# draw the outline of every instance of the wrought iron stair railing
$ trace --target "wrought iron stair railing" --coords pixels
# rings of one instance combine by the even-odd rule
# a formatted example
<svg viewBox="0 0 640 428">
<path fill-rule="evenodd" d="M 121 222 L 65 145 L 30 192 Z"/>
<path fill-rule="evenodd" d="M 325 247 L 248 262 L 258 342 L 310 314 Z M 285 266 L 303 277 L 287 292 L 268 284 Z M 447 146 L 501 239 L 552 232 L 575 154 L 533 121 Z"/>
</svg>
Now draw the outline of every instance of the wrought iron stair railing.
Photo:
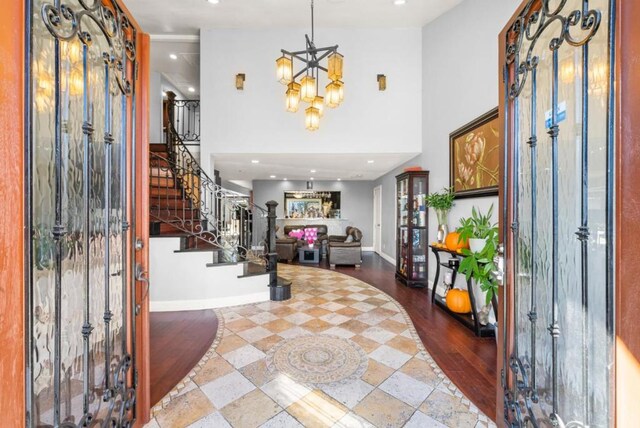
<svg viewBox="0 0 640 428">
<path fill-rule="evenodd" d="M 173 127 L 171 125 L 165 152 L 150 152 L 150 217 L 164 234 L 173 234 L 182 236 L 182 250 L 212 249 L 216 263 L 231 263 L 243 261 L 250 261 L 268 267 L 268 256 L 270 252 L 269 235 L 276 232 L 268 225 L 268 211 L 250 202 L 248 197 L 226 189 L 215 183 L 202 169 Z"/>
</svg>

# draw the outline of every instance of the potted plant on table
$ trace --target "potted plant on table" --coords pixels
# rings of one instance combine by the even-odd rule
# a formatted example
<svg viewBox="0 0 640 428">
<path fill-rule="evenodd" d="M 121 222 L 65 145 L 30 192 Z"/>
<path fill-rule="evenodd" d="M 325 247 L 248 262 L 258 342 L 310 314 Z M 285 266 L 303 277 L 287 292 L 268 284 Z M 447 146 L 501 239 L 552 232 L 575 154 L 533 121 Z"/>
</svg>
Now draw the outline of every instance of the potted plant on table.
<svg viewBox="0 0 640 428">
<path fill-rule="evenodd" d="M 457 230 L 460 235 L 460 239 L 468 239 L 470 243 L 470 249 L 462 249 L 462 253 L 465 257 L 460 263 L 459 272 L 465 274 L 467 280 L 473 278 L 482 291 L 486 292 L 486 304 L 489 305 L 493 297 L 497 292 L 498 286 L 492 275 L 492 271 L 497 270 L 493 260 L 498 248 L 498 229 L 496 223 L 492 223 L 491 219 L 493 212 L 493 203 L 486 214 L 482 214 L 479 210 L 474 207 L 470 218 L 465 218 L 461 219 L 461 225 Z"/>
<path fill-rule="evenodd" d="M 431 193 L 426 196 L 426 203 L 429 207 L 433 208 L 436 213 L 438 223 L 437 242 L 441 244 L 444 243 L 445 239 L 448 234 L 448 215 L 453 205 L 453 202 L 455 195 L 452 187 L 448 188 L 443 188 L 441 192 Z"/>
</svg>

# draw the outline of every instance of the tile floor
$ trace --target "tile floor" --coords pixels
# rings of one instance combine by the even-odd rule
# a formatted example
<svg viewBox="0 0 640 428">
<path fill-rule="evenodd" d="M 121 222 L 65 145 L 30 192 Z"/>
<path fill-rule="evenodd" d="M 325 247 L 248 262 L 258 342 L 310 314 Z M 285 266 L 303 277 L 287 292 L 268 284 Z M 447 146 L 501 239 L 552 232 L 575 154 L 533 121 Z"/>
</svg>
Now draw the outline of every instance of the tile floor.
<svg viewBox="0 0 640 428">
<path fill-rule="evenodd" d="M 478 410 L 444 375 L 425 350 L 404 310 L 391 298 L 377 289 L 352 277 L 335 272 L 307 267 L 279 265 L 279 275 L 293 280 L 292 299 L 285 302 L 269 302 L 221 309 L 217 311 L 220 322 L 218 334 L 211 348 L 189 375 L 153 409 L 154 418 L 146 426 L 150 428 L 199 427 L 404 427 L 495 427 L 494 423 Z M 282 341 L 308 335 L 333 335 L 356 343 L 366 354 L 366 369 L 361 376 L 332 384 L 303 384 L 276 370 L 269 364 L 268 353 Z"/>
</svg>

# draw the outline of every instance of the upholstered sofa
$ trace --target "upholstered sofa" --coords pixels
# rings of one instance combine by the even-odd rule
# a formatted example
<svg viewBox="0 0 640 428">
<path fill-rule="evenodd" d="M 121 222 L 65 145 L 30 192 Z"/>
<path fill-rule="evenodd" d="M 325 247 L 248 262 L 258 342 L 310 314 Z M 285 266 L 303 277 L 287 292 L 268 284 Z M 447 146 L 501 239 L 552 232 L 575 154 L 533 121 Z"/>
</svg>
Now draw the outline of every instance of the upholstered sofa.
<svg viewBox="0 0 640 428">
<path fill-rule="evenodd" d="M 336 265 L 355 265 L 358 269 L 362 262 L 362 247 L 361 243 L 363 235 L 361 231 L 357 228 L 350 226 L 345 229 L 345 235 L 333 235 L 328 237 L 328 259 L 331 268 L 335 268 Z"/>
<path fill-rule="evenodd" d="M 283 233 L 279 233 L 280 227 L 276 226 L 276 251 L 278 255 L 278 260 L 292 262 L 298 255 L 298 249 L 308 244 L 302 239 L 299 240 L 289 236 L 289 233 L 294 230 L 309 228 L 317 228 L 317 243 L 321 245 L 322 254 L 326 254 L 326 251 L 328 239 L 328 229 L 326 225 L 288 225 L 283 227 Z"/>
</svg>

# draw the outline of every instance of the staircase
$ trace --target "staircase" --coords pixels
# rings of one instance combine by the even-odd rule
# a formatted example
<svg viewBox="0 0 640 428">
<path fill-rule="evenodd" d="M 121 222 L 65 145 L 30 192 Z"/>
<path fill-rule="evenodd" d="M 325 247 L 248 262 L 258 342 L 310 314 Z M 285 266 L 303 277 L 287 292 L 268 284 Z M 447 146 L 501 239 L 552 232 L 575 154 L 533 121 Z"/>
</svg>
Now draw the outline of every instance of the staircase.
<svg viewBox="0 0 640 428">
<path fill-rule="evenodd" d="M 199 253 L 188 259 L 180 258 L 181 262 L 167 251 L 166 243 L 156 245 L 162 248 L 164 256 L 156 262 L 162 272 L 158 276 L 166 277 L 174 272 L 164 270 L 167 263 L 175 263 L 183 266 L 190 265 L 189 271 L 174 279 L 186 279 L 184 275 L 193 274 L 192 282 L 199 278 L 205 281 L 212 276 L 201 269 L 203 263 L 208 268 L 235 266 L 242 267 L 236 276 L 240 279 L 267 275 L 272 300 L 283 300 L 290 296 L 290 284 L 277 277 L 277 256 L 275 252 L 275 202 L 270 206 L 268 211 L 251 203 L 248 197 L 226 189 L 215 183 L 201 168 L 170 120 L 166 130 L 166 144 L 150 144 L 149 172 L 150 232 L 151 237 L 172 238 L 171 245 L 177 244 L 174 253 Z M 224 275 L 228 283 L 231 276 L 228 272 Z M 191 264 L 197 257 L 198 263 Z"/>
</svg>

